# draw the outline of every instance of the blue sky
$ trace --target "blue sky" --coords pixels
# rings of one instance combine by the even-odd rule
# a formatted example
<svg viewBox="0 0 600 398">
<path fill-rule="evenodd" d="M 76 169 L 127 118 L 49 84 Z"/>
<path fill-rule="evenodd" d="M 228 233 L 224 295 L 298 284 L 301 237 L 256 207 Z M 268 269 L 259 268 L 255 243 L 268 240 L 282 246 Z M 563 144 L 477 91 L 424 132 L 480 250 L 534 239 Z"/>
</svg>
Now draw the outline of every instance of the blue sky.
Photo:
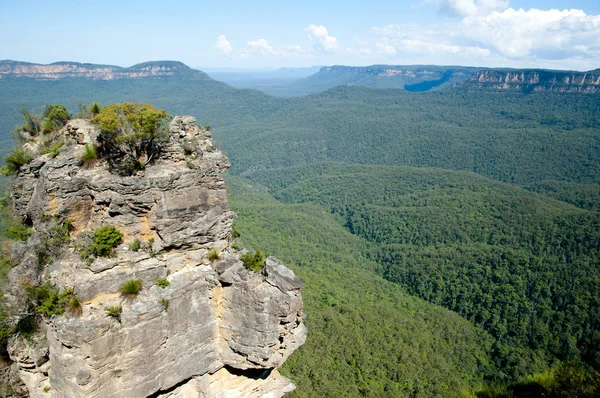
<svg viewBox="0 0 600 398">
<path fill-rule="evenodd" d="M 127 66 L 150 60 L 179 60 L 193 67 L 252 68 L 343 64 L 349 65 L 392 64 L 452 64 L 484 66 L 540 67 L 585 70 L 600 68 L 600 0 L 565 1 L 561 0 L 510 0 L 316 1 L 312 0 L 294 1 L 139 1 L 26 1 L 0 0 L 0 58 L 43 63 L 66 60 Z"/>
</svg>

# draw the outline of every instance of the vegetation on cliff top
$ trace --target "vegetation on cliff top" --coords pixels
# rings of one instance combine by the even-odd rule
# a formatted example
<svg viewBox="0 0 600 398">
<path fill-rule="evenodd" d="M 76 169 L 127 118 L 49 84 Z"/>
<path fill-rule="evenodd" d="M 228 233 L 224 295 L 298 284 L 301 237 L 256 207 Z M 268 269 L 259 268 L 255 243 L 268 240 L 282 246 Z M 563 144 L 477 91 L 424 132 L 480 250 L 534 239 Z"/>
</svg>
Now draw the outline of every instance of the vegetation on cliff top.
<svg viewBox="0 0 600 398">
<path fill-rule="evenodd" d="M 166 124 L 170 117 L 164 110 L 158 110 L 148 104 L 126 102 L 119 104 L 113 104 L 101 108 L 96 116 L 92 120 L 101 130 L 98 138 L 100 155 L 108 161 L 112 171 L 125 175 L 131 175 L 144 168 L 146 164 L 159 155 L 163 144 L 168 138 L 168 132 Z"/>
</svg>

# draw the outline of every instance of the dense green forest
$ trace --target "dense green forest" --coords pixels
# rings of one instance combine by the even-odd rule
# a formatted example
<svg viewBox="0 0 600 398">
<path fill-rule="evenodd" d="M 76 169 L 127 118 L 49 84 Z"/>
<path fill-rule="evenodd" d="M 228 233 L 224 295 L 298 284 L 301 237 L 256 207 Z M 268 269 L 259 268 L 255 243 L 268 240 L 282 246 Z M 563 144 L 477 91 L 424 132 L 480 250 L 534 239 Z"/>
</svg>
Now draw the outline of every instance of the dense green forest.
<svg viewBox="0 0 600 398">
<path fill-rule="evenodd" d="M 10 131 L 20 122 L 19 110 L 23 103 L 38 112 L 44 104 L 63 102 L 76 114 L 79 101 L 106 104 L 128 100 L 150 102 L 172 114 L 195 114 L 200 124 L 210 124 L 216 141 L 233 163 L 227 181 L 243 244 L 277 256 L 296 271 L 306 285 L 304 294 L 310 338 L 304 347 L 287 362 L 283 370 L 299 385 L 299 396 L 455 396 L 487 383 L 521 382 L 526 375 L 554 369 L 568 369 L 565 364 L 582 362 L 600 370 L 600 214 L 600 95 L 479 91 L 457 87 L 435 92 L 411 93 L 403 90 L 339 87 L 305 97 L 274 98 L 254 90 L 237 90 L 200 74 L 167 78 L 127 79 L 113 81 L 0 79 L 0 123 L 3 154 L 11 148 Z"/>
<path fill-rule="evenodd" d="M 488 351 L 493 339 L 480 328 L 470 324 L 456 314 L 409 296 L 400 286 L 387 282 L 370 271 L 377 265 L 363 255 L 364 242 L 344 229 L 330 217 L 327 208 L 310 204 L 289 205 L 277 202 L 257 185 L 230 175 L 225 181 L 230 190 L 230 204 L 238 216 L 235 223 L 245 246 L 259 248 L 269 255 L 275 255 L 291 267 L 306 285 L 303 291 L 309 336 L 306 344 L 286 362 L 283 371 L 299 386 L 295 395 L 304 397 L 321 396 L 361 396 L 454 397 L 491 376 Z"/>
<path fill-rule="evenodd" d="M 600 364 L 598 349 L 600 342 L 600 287 L 599 283 L 600 215 L 595 211 L 589 211 L 471 173 L 410 167 L 336 164 L 318 164 L 307 166 L 252 173 L 251 178 L 269 186 L 275 197 L 288 203 L 315 203 L 326 206 L 348 230 L 366 241 L 365 255 L 378 263 L 377 271 L 388 280 L 401 284 L 412 294 L 455 311 L 485 329 L 496 338 L 492 351 L 492 357 L 498 369 L 508 378 L 534 372 L 554 358 L 565 360 L 583 358 L 596 365 Z"/>
<path fill-rule="evenodd" d="M 544 93 L 525 95 L 521 93 L 462 90 L 458 88 L 436 92 L 412 93 L 401 90 L 380 90 L 361 87 L 340 87 L 306 97 L 286 99 L 271 97 L 254 90 L 238 90 L 207 77 L 200 79 L 168 78 L 104 81 L 69 79 L 54 81 L 39 81 L 23 79 L 0 80 L 0 112 L 3 143 L 7 142 L 10 131 L 19 123 L 18 109 L 25 103 L 38 112 L 44 104 L 66 102 L 75 113 L 78 101 L 108 103 L 127 101 L 146 101 L 173 114 L 193 114 L 202 124 L 211 124 L 216 139 L 234 161 L 232 171 L 235 175 L 262 168 L 275 168 L 324 161 L 337 161 L 353 163 L 402 165 L 472 171 L 494 179 L 526 186 L 542 182 L 571 182 L 597 185 L 600 180 L 600 96 L 592 95 Z"/>
</svg>

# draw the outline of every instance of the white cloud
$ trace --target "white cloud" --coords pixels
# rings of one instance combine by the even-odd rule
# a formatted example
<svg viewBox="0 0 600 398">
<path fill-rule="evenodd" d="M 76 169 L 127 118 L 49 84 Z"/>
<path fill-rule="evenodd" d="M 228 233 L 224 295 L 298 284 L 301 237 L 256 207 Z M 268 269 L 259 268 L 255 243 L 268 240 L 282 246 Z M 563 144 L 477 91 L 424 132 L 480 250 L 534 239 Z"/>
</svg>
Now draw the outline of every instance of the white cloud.
<svg viewBox="0 0 600 398">
<path fill-rule="evenodd" d="M 309 39 L 313 42 L 313 48 L 319 51 L 326 53 L 331 53 L 337 49 L 338 44 L 336 37 L 330 36 L 326 28 L 322 25 L 318 26 L 312 24 L 305 30 L 308 34 Z"/>
<path fill-rule="evenodd" d="M 475 15 L 482 15 L 487 14 L 493 11 L 502 11 L 509 7 L 509 0 L 425 0 L 425 2 L 437 4 L 439 8 L 439 12 L 445 14 L 452 16 L 458 16 L 463 17 Z"/>
<path fill-rule="evenodd" d="M 468 36 L 481 42 L 498 55 L 511 59 L 520 59 L 532 57 L 543 59 L 562 59 L 576 56 L 600 58 L 600 16 L 588 15 L 580 10 L 545 10 L 533 9 L 526 11 L 522 9 L 517 10 L 510 8 L 501 13 L 497 12 L 482 16 L 471 16 L 464 19 L 461 24 Z"/>
<path fill-rule="evenodd" d="M 396 48 L 392 45 L 390 43 L 388 40 L 383 39 L 381 40 L 377 40 L 376 45 L 377 49 L 385 55 L 392 56 L 396 54 L 397 52 Z"/>
<path fill-rule="evenodd" d="M 281 47 L 279 51 L 281 55 L 287 56 L 298 57 L 304 54 L 304 52 L 301 46 L 297 45 L 283 45 L 285 46 Z"/>
<path fill-rule="evenodd" d="M 431 58 L 437 56 L 442 58 L 446 55 L 459 55 L 465 58 L 480 57 L 487 57 L 491 53 L 488 49 L 472 44 L 460 43 L 460 39 L 456 35 L 455 28 L 451 25 L 435 26 L 427 26 L 412 24 L 407 24 L 403 25 L 390 25 L 373 29 L 380 37 L 376 42 L 376 50 L 379 55 L 386 57 L 393 57 L 397 55 L 423 56 Z"/>
<path fill-rule="evenodd" d="M 248 46 L 249 46 L 252 52 L 262 55 L 276 55 L 276 52 L 274 48 L 269 44 L 267 40 L 263 39 L 256 39 L 258 40 L 250 41 L 248 42 Z"/>
<path fill-rule="evenodd" d="M 267 40 L 260 38 L 262 39 L 253 40 L 248 42 L 248 49 L 241 54 L 245 57 L 258 56 L 287 57 L 298 57 L 305 54 L 300 45 L 286 45 L 276 48 L 271 45 Z"/>
<path fill-rule="evenodd" d="M 546 10 L 532 9 L 528 10 L 507 8 L 501 11 L 496 10 L 506 2 L 494 0 L 479 1 L 465 0 L 447 0 L 444 4 L 451 4 L 465 16 L 460 22 L 426 25 L 409 24 L 374 27 L 373 32 L 375 36 L 373 49 L 381 57 L 385 58 L 422 60 L 437 64 L 450 62 L 477 65 L 509 65 L 513 66 L 562 67 L 582 69 L 594 69 L 600 65 L 600 15 L 588 15 L 582 10 Z"/>
<path fill-rule="evenodd" d="M 223 55 L 229 56 L 233 53 L 233 49 L 230 43 L 224 35 L 220 35 L 217 39 L 216 44 L 215 43 L 216 48 L 220 50 Z"/>
</svg>

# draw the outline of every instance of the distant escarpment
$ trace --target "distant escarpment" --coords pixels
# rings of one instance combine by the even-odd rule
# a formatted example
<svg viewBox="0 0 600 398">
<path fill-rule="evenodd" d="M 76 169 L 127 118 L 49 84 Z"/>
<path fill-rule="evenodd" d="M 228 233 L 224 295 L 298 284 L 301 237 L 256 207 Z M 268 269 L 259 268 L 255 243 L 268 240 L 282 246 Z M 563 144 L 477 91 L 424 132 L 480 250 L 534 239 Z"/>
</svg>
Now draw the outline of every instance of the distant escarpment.
<svg viewBox="0 0 600 398">
<path fill-rule="evenodd" d="M 304 94 L 328 89 L 340 85 L 352 85 L 379 88 L 403 88 L 409 91 L 426 91 L 440 89 L 469 79 L 475 70 L 474 68 L 445 66 L 423 65 L 376 65 L 360 67 L 336 65 L 332 66 L 322 67 L 318 73 L 295 82 L 291 86 L 296 94 Z"/>
<path fill-rule="evenodd" d="M 192 77 L 208 77 L 204 73 L 190 68 L 186 65 L 180 62 L 174 61 L 155 61 L 142 63 L 126 68 L 116 66 L 69 62 L 58 62 L 46 65 L 14 61 L 8 60 L 0 61 L 0 79 L 13 78 L 30 78 L 42 80 L 54 80 L 68 78 L 85 78 L 95 80 L 111 80 L 127 78 L 165 77 L 186 74 Z"/>
<path fill-rule="evenodd" d="M 525 92 L 558 92 L 589 93 L 596 93 L 600 92 L 600 70 L 585 72 L 557 71 L 539 70 L 534 69 L 520 70 L 498 70 L 490 69 L 476 72 L 471 79 L 465 82 L 465 86 L 501 90 L 517 90 Z"/>
<path fill-rule="evenodd" d="M 12 265 L 4 291 L 5 322 L 15 330 L 6 347 L 13 364 L 3 372 L 14 396 L 47 397 L 174 397 L 281 396 L 295 387 L 276 370 L 306 338 L 300 280 L 274 257 L 263 259 L 260 251 L 250 253 L 234 244 L 233 215 L 228 206 L 226 189 L 219 173 L 230 167 L 226 156 L 213 146 L 210 133 L 189 116 L 174 118 L 162 136 L 148 133 L 148 129 L 158 129 L 161 115 L 148 108 L 125 104 L 95 118 L 100 121 L 70 120 L 60 129 L 30 136 L 23 148 L 28 157 L 14 168 L 12 199 L 14 216 L 30 233 L 21 241 L 10 241 L 3 249 L 4 260 Z M 109 151 L 134 155 L 134 167 L 117 174 L 106 158 Z M 126 128 L 111 130 L 110 116 L 114 113 L 121 122 L 127 118 Z M 139 111 L 139 119 L 130 116 Z"/>
</svg>

